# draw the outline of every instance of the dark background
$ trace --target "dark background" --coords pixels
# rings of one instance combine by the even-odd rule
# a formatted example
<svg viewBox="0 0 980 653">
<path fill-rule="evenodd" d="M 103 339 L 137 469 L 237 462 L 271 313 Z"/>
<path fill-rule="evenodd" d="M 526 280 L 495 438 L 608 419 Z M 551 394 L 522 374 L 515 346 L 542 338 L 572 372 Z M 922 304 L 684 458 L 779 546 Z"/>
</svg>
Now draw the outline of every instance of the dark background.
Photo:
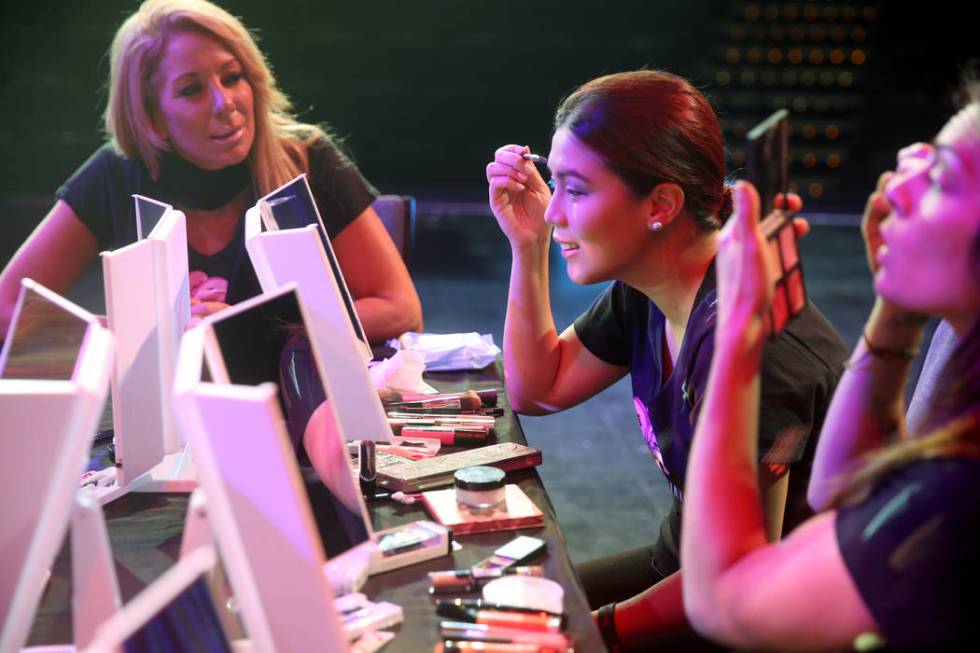
<svg viewBox="0 0 980 653">
<path fill-rule="evenodd" d="M 484 0 L 228 0 L 222 4 L 258 33 L 260 44 L 303 120 L 328 123 L 344 141 L 365 174 L 384 192 L 411 193 L 424 201 L 485 201 L 483 169 L 496 146 L 513 141 L 548 151 L 551 115 L 558 101 L 578 84 L 599 74 L 641 67 L 660 67 L 689 77 L 708 94 L 720 113 L 733 156 L 730 169 L 737 176 L 744 132 L 777 107 L 793 108 L 792 176 L 810 211 L 857 213 L 879 172 L 892 163 L 898 146 L 931 136 L 952 111 L 959 64 L 978 51 L 966 18 L 942 5 L 943 15 L 927 12 L 922 4 L 875 2 L 689 2 L 610 0 L 604 2 Z M 139 4 L 130 0 L 75 2 L 13 0 L 3 3 L 0 29 L 0 159 L 5 163 L 0 180 L 0 261 L 5 261 L 44 213 L 56 188 L 100 143 L 108 63 L 106 53 L 116 27 Z M 835 49 L 844 62 L 833 63 Z"/>
<path fill-rule="evenodd" d="M 809 214 L 829 211 L 851 226 L 879 172 L 892 164 L 899 146 L 931 137 L 952 112 L 959 63 L 979 54 L 975 21 L 950 3 L 846 2 L 790 2 L 511 0 L 229 0 L 222 4 L 259 32 L 260 44 L 304 120 L 329 123 L 346 141 L 363 171 L 383 192 L 409 192 L 421 199 L 413 272 L 430 332 L 490 331 L 500 344 L 510 256 L 506 241 L 487 212 L 484 167 L 498 145 L 517 142 L 547 153 L 552 112 L 560 99 L 575 86 L 599 74 L 645 66 L 658 67 L 691 77 L 718 108 L 733 155 L 737 155 L 746 129 L 779 106 L 803 106 L 792 114 L 793 178 L 806 200 Z M 117 26 L 139 3 L 129 0 L 7 0 L 0 9 L 0 263 L 5 262 L 47 209 L 54 191 L 100 143 L 108 45 Z M 543 449 L 546 464 L 540 468 L 576 562 L 652 541 L 671 497 L 637 432 L 628 380 L 558 416 L 521 419 L 532 445 Z M 809 294 L 850 344 L 855 344 L 873 298 L 858 229 L 822 224 L 802 243 Z M 559 257 L 552 257 L 552 304 L 559 330 L 586 308 L 598 289 L 568 282 Z M 101 312 L 98 273 L 74 295 L 90 310 Z M 831 63 L 835 49 L 845 61 Z M 796 49 L 801 63 L 789 61 Z M 859 49 L 864 63 L 853 62 Z"/>
</svg>

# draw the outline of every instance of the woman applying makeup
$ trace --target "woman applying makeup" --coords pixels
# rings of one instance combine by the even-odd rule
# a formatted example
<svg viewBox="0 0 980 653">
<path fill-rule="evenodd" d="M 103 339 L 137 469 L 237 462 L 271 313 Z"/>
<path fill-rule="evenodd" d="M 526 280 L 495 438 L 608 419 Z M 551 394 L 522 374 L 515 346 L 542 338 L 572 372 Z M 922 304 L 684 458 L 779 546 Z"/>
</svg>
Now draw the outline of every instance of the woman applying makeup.
<svg viewBox="0 0 980 653">
<path fill-rule="evenodd" d="M 758 413 L 759 361 L 764 334 L 763 315 L 771 298 L 758 226 L 758 200 L 750 186 L 739 187 L 733 224 L 724 230 L 719 257 L 719 327 L 706 400 L 691 457 L 682 540 L 684 603 L 693 624 L 705 635 L 739 648 L 777 650 L 867 650 L 887 644 L 888 650 L 960 650 L 980 640 L 975 608 L 980 578 L 978 523 L 980 519 L 980 191 L 980 104 L 975 100 L 946 123 L 933 144 L 916 144 L 899 152 L 896 172 L 883 176 L 866 209 L 865 231 L 877 300 L 828 412 L 818 447 L 809 497 L 820 513 L 775 546 L 766 541 L 752 475 L 755 463 L 753 434 Z M 944 367 L 921 429 L 910 433 L 904 418 L 903 389 L 929 313 L 943 317 L 953 329 L 958 346 Z M 780 605 L 778 619 L 765 606 Z"/>
<path fill-rule="evenodd" d="M 491 208 L 511 245 L 513 258 L 504 340 L 504 359 L 508 393 L 514 409 L 527 414 L 548 414 L 580 403 L 629 373 L 641 430 L 676 499 L 655 544 L 580 566 L 580 576 L 599 620 L 607 644 L 645 645 L 686 631 L 677 572 L 681 509 L 687 456 L 704 393 L 711 356 L 715 318 L 714 266 L 718 230 L 730 211 L 720 126 L 706 98 L 682 78 L 659 71 L 636 71 L 596 78 L 576 90 L 558 106 L 548 163 L 555 193 L 524 156 L 528 148 L 512 145 L 499 148 L 487 169 Z M 810 307 L 766 351 L 763 386 L 763 417 L 760 430 L 762 503 L 768 537 L 774 540 L 804 517 L 808 459 L 812 454 L 811 430 L 821 422 L 847 350 L 820 312 Z M 558 243 L 570 278 L 578 284 L 613 281 L 588 311 L 560 334 L 553 323 L 548 296 L 548 255 L 552 238 Z"/>
<path fill-rule="evenodd" d="M 367 336 L 375 343 L 421 326 L 421 304 L 404 264 L 371 204 L 377 193 L 319 126 L 297 122 L 290 112 L 290 101 L 279 89 L 264 58 L 246 28 L 231 13 L 203 0 L 147 0 L 118 29 L 110 51 L 111 67 L 105 122 L 109 142 L 93 154 L 58 191 L 56 204 L 0 274 L 0 331 L 5 330 L 23 277 L 30 277 L 59 292 L 65 292 L 102 250 L 117 248 L 136 240 L 132 194 L 138 193 L 173 205 L 186 214 L 193 314 L 199 317 L 261 292 L 244 249 L 244 212 L 259 197 L 306 171 Z"/>
</svg>

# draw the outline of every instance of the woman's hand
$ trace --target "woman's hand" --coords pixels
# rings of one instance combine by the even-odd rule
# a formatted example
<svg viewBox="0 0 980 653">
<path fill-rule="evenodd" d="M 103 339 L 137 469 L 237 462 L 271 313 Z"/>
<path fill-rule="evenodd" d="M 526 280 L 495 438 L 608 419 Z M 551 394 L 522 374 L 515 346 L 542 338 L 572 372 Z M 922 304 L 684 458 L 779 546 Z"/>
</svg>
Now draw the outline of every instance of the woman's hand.
<svg viewBox="0 0 980 653">
<path fill-rule="evenodd" d="M 767 246 L 759 225 L 760 200 L 756 190 L 749 182 L 737 182 L 733 190 L 734 211 L 720 233 L 717 260 L 718 308 L 718 334 L 743 337 L 743 342 L 753 347 L 761 344 L 771 327 L 768 321 L 768 310 L 772 302 L 773 290 L 771 281 L 774 262 L 769 259 Z"/>
<path fill-rule="evenodd" d="M 190 288 L 191 318 L 186 328 L 194 327 L 207 316 L 225 309 L 230 306 L 225 302 L 228 288 L 228 281 L 220 277 L 209 277 L 203 272 L 195 270 L 190 273 L 188 279 Z"/>
<path fill-rule="evenodd" d="M 544 219 L 546 209 L 551 199 L 550 190 L 533 163 L 522 158 L 523 154 L 531 152 L 527 146 L 507 145 L 496 150 L 494 161 L 487 165 L 486 176 L 489 183 L 489 195 L 490 207 L 502 230 L 513 246 L 545 242 L 549 239 L 551 227 Z"/>
<path fill-rule="evenodd" d="M 876 275 L 879 268 L 877 260 L 877 251 L 882 246 L 883 242 L 880 232 L 881 225 L 891 212 L 891 207 L 884 193 L 884 188 L 894 172 L 886 171 L 880 175 L 875 191 L 868 197 L 861 223 L 861 229 L 864 239 L 867 259 L 872 276 Z"/>
</svg>

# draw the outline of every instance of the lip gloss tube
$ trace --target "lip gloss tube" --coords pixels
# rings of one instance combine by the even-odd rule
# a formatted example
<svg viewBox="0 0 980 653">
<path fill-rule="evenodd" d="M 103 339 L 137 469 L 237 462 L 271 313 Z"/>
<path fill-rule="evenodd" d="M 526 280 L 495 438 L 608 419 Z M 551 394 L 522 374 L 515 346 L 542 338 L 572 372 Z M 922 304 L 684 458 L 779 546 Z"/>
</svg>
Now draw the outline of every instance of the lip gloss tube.
<svg viewBox="0 0 980 653">
<path fill-rule="evenodd" d="M 488 625 L 544 632 L 560 632 L 562 625 L 562 618 L 544 612 L 514 611 L 483 609 L 469 609 L 449 604 L 436 604 L 436 614 L 446 618 Z"/>
<path fill-rule="evenodd" d="M 424 414 L 413 412 L 388 411 L 387 416 L 390 421 L 411 421 L 421 423 L 452 424 L 485 425 L 491 429 L 495 424 L 495 418 L 489 415 L 471 414 L 456 414 L 452 415 Z"/>
<path fill-rule="evenodd" d="M 436 599 L 436 605 L 437 613 L 441 606 L 452 606 L 463 609 L 470 610 L 479 610 L 483 609 L 500 611 L 521 612 L 545 615 L 559 618 L 563 623 L 568 620 L 565 614 L 521 606 L 514 606 L 503 604 L 488 602 L 479 598 L 457 598 L 453 599 Z"/>
<path fill-rule="evenodd" d="M 439 439 L 442 444 L 449 446 L 457 445 L 462 446 L 480 446 L 486 444 L 488 437 L 488 433 L 481 429 L 451 428 L 437 426 L 427 427 L 417 426 L 412 428 L 403 427 L 400 433 L 402 437 L 417 438 L 428 438 Z"/>
<path fill-rule="evenodd" d="M 440 625 L 440 636 L 446 639 L 458 639 L 480 641 L 524 643 L 531 643 L 539 646 L 563 651 L 567 650 L 569 643 L 568 638 L 559 633 L 532 631 L 520 629 L 463 622 L 443 621 Z"/>
<path fill-rule="evenodd" d="M 496 407 L 498 394 L 496 389 L 487 389 L 483 390 L 472 390 L 464 392 L 446 393 L 442 393 L 431 395 L 407 392 L 400 392 L 400 401 L 414 401 L 437 397 L 444 398 L 457 398 L 469 393 L 475 393 L 480 399 L 483 406 Z"/>
<path fill-rule="evenodd" d="M 447 640 L 435 646 L 433 653 L 560 653 L 554 649 L 541 647 L 532 643 L 497 642 L 481 641 L 453 640 Z"/>
</svg>

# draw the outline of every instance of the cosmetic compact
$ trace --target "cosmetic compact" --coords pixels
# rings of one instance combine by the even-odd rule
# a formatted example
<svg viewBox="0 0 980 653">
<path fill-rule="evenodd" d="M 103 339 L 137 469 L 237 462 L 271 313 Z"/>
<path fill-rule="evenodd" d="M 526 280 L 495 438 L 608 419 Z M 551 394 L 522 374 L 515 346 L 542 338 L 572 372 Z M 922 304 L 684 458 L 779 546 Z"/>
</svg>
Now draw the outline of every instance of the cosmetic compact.
<svg viewBox="0 0 980 653">
<path fill-rule="evenodd" d="M 497 467 L 489 466 L 472 466 L 459 469 L 454 474 L 455 493 L 457 502 L 471 509 L 487 509 L 495 507 L 501 504 L 505 497 L 505 472 Z"/>
</svg>

